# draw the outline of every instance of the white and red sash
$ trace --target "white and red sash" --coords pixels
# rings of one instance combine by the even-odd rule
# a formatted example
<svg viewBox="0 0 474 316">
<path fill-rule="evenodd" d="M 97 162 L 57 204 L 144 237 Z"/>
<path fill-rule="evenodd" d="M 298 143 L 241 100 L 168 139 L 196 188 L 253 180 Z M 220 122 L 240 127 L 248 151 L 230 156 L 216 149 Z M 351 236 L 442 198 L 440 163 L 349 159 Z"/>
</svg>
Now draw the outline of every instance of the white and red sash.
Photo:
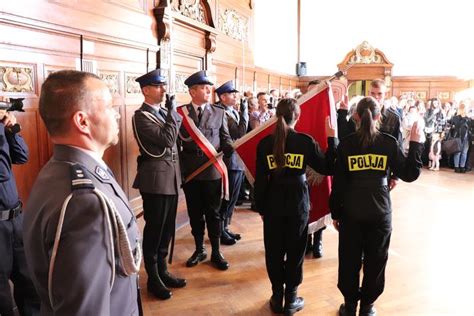
<svg viewBox="0 0 474 316">
<path fill-rule="evenodd" d="M 182 124 L 190 136 L 193 141 L 197 144 L 200 149 L 206 156 L 215 168 L 217 169 L 221 176 L 222 180 L 222 194 L 224 199 L 227 200 L 229 199 L 229 192 L 228 175 L 226 166 L 222 159 L 222 155 L 218 153 L 214 147 L 209 141 L 202 133 L 195 124 L 192 118 L 190 118 L 188 110 L 186 106 L 177 107 L 177 111 L 183 118 Z"/>
</svg>

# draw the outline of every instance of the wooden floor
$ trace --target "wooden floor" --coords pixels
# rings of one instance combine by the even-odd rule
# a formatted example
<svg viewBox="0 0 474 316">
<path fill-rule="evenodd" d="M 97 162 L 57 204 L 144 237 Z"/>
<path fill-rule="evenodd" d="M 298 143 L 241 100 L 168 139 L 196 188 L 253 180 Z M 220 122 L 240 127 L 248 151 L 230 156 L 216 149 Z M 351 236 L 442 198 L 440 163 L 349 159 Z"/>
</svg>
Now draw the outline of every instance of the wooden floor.
<svg viewBox="0 0 474 316">
<path fill-rule="evenodd" d="M 425 169 L 419 180 L 413 184 L 400 183 L 392 195 L 394 226 L 387 270 L 385 291 L 375 304 L 380 315 L 474 315 L 474 172 L 459 175 L 449 169 L 433 172 Z M 185 267 L 185 262 L 195 248 L 188 224 L 177 231 L 174 262 L 169 268 L 172 272 L 188 280 L 187 288 L 173 290 L 173 297 L 166 301 L 156 300 L 146 292 L 146 274 L 142 268 L 140 272 L 145 315 L 272 315 L 268 305 L 271 290 L 265 268 L 261 218 L 255 213 L 240 208 L 235 214 L 231 230 L 242 233 L 243 239 L 233 246 L 222 246 L 223 253 L 232 267 L 227 271 L 218 271 L 207 261 L 192 268 Z M 324 257 L 320 259 L 306 258 L 304 266 L 304 279 L 298 293 L 305 298 L 305 308 L 297 315 L 337 315 L 337 309 L 343 299 L 337 287 L 337 232 L 330 226 L 324 233 Z M 207 249 L 210 254 L 210 244 L 206 242 Z"/>
</svg>

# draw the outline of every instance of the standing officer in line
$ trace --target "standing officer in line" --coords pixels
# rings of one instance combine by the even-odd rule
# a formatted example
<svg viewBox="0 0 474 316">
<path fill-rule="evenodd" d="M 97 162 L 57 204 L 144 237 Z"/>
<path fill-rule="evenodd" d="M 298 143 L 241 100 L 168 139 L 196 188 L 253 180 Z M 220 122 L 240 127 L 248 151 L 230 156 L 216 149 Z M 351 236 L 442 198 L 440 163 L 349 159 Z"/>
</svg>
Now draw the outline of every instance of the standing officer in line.
<svg viewBox="0 0 474 316">
<path fill-rule="evenodd" d="M 28 265 L 33 281 L 41 300 L 41 315 L 138 315 L 140 310 L 137 294 L 137 276 L 141 259 L 140 238 L 136 219 L 125 194 L 102 158 L 105 150 L 119 141 L 119 114 L 112 102 L 112 97 L 106 84 L 93 74 L 79 71 L 66 70 L 52 73 L 42 85 L 39 103 L 39 112 L 54 145 L 52 157 L 38 175 L 26 207 L 24 226 L 24 239 Z"/>
<path fill-rule="evenodd" d="M 145 225 L 143 232 L 143 255 L 148 278 L 147 285 L 148 291 L 160 299 L 169 299 L 173 293 L 167 288 L 183 288 L 186 284 L 186 280 L 178 278 L 168 272 L 166 259 L 170 242 L 175 232 L 175 226 L 179 189 L 181 185 L 181 176 L 178 157 L 177 140 L 182 118 L 176 111 L 176 104 L 173 96 L 166 95 L 165 107 L 161 105 L 165 98 L 167 82 L 160 69 L 156 69 L 136 79 L 139 83 L 145 99 L 143 105 L 137 110 L 132 118 L 133 131 L 140 150 L 140 154 L 137 159 L 138 167 L 137 175 L 133 184 L 134 188 L 139 189 L 143 202 Z"/>
<path fill-rule="evenodd" d="M 14 284 L 14 299 L 21 315 L 32 315 L 39 314 L 39 301 L 27 270 L 25 254 L 23 247 L 22 225 L 23 221 L 22 204 L 19 199 L 14 175 L 12 171 L 12 164 L 25 164 L 28 159 L 28 148 L 22 137 L 18 133 L 19 126 L 14 115 L 4 110 L 0 110 L 0 316 L 14 316 L 14 305 L 12 301 L 9 280 Z"/>
<path fill-rule="evenodd" d="M 205 224 L 207 223 L 208 234 L 212 248 L 211 261 L 217 269 L 226 270 L 230 267 L 220 251 L 220 238 L 221 232 L 220 209 L 222 194 L 222 178 L 215 166 L 211 165 L 183 186 L 185 194 L 190 221 L 196 249 L 186 263 L 189 268 L 206 259 L 207 255 L 204 245 Z M 191 99 L 191 103 L 184 105 L 189 113 L 189 118 L 193 120 L 200 133 L 206 138 L 217 151 L 222 150 L 227 157 L 234 151 L 231 145 L 232 141 L 228 129 L 227 117 L 224 113 L 224 109 L 220 106 L 214 106 L 210 104 L 211 98 L 211 82 L 204 71 L 199 71 L 186 79 L 184 83 L 188 86 Z M 182 146 L 180 154 L 181 166 L 184 179 L 209 160 L 197 144 L 190 136 L 185 128 L 181 125 L 180 136 Z"/>
<path fill-rule="evenodd" d="M 307 234 L 310 205 L 308 184 L 305 173 L 307 164 L 321 174 L 329 175 L 333 173 L 337 142 L 335 129 L 331 128 L 327 117 L 326 126 L 326 132 L 328 136 L 328 148 L 325 155 L 312 137 L 295 131 L 294 127 L 300 115 L 300 109 L 295 99 L 288 98 L 280 100 L 277 106 L 276 113 L 278 119 L 274 132 L 261 140 L 257 147 L 257 155 L 255 189 L 255 200 L 257 209 L 263 219 L 264 231 L 265 258 L 268 275 L 272 285 L 272 296 L 270 300 L 270 306 L 273 312 L 278 313 L 285 312 L 286 315 L 290 315 L 304 308 L 304 299 L 297 296 L 297 290 L 302 281 L 303 275 L 303 265 L 307 240 Z M 283 294 L 285 301 L 283 309 Z"/>
<path fill-rule="evenodd" d="M 240 240 L 241 236 L 232 232 L 228 229 L 238 197 L 239 197 L 240 189 L 244 179 L 244 167 L 241 161 L 235 152 L 229 157 L 225 157 L 224 161 L 227 167 L 229 182 L 229 201 L 223 200 L 220 211 L 222 223 L 221 230 L 221 243 L 227 245 L 232 245 L 236 243 L 236 240 Z M 240 113 L 234 107 L 237 101 L 237 96 L 238 90 L 236 90 L 232 81 L 228 81 L 215 90 L 219 98 L 221 104 L 225 109 L 225 114 L 227 117 L 228 129 L 233 142 L 245 135 L 247 130 L 249 119 L 247 104 L 243 98 L 240 103 Z"/>
<path fill-rule="evenodd" d="M 381 109 L 377 101 L 372 97 L 366 97 L 358 103 L 355 118 L 360 125 L 357 131 L 342 139 L 337 152 L 337 161 L 330 199 L 330 208 L 335 227 L 339 232 L 339 263 L 338 286 L 346 302 L 340 306 L 339 316 L 355 316 L 358 302 L 360 300 L 359 316 L 376 316 L 374 302 L 383 291 L 385 280 L 385 271 L 392 228 L 389 178 L 392 174 L 408 182 L 416 181 L 422 167 L 421 155 L 424 146 L 420 141 L 422 132 L 415 123 L 412 129 L 408 157 L 405 157 L 394 137 L 377 130 L 376 123 L 381 117 Z M 363 265 L 364 276 L 360 286 L 360 270 Z M 362 253 L 364 258 L 362 263 Z"/>
</svg>

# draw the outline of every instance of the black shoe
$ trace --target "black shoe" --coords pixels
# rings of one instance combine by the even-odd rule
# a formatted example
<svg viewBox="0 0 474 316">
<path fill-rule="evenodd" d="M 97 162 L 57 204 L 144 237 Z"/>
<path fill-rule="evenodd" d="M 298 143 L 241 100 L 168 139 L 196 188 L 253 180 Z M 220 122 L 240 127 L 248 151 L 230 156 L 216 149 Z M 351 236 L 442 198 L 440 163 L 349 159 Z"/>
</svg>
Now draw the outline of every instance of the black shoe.
<svg viewBox="0 0 474 316">
<path fill-rule="evenodd" d="M 357 304 L 351 303 L 347 303 L 347 302 L 345 303 L 340 305 L 338 316 L 356 316 L 356 312 Z"/>
<path fill-rule="evenodd" d="M 207 257 L 207 254 L 205 250 L 203 249 L 201 250 L 196 250 L 188 260 L 187 259 L 186 265 L 187 267 L 191 267 L 195 266 L 200 262 L 204 261 Z"/>
<path fill-rule="evenodd" d="M 175 277 L 173 275 L 166 271 L 167 272 L 160 273 L 160 277 L 166 287 L 173 288 L 181 288 L 185 287 L 187 283 L 185 279 Z"/>
<path fill-rule="evenodd" d="M 152 294 L 154 296 L 159 299 L 164 300 L 171 298 L 172 294 L 172 292 L 161 284 L 160 283 L 162 282 L 155 282 L 148 280 L 147 284 L 147 288 L 148 292 Z"/>
<path fill-rule="evenodd" d="M 226 270 L 229 268 L 229 264 L 228 263 L 220 252 L 218 253 L 212 253 L 211 257 L 211 261 L 216 268 L 220 270 Z"/>
<path fill-rule="evenodd" d="M 371 305 L 361 305 L 360 308 L 359 312 L 359 316 L 375 316 L 377 315 L 376 310 L 373 304 L 369 304 Z"/>
<path fill-rule="evenodd" d="M 236 240 L 230 236 L 224 231 L 223 230 L 220 239 L 220 243 L 223 245 L 232 245 L 236 244 Z"/>
<path fill-rule="evenodd" d="M 313 251 L 313 257 L 316 258 L 321 258 L 323 255 L 322 235 L 322 230 L 320 230 L 314 233 L 313 243 L 313 247 L 312 249 Z"/>
<path fill-rule="evenodd" d="M 456 167 L 455 168 L 455 173 L 461 173 L 461 169 Z"/>
<path fill-rule="evenodd" d="M 466 168 L 460 168 L 460 173 L 466 173 Z"/>
<path fill-rule="evenodd" d="M 232 238 L 236 240 L 241 240 L 241 235 L 237 233 L 234 233 L 227 229 L 225 229 L 225 231 L 227 234 L 228 235 Z"/>
<path fill-rule="evenodd" d="M 273 313 L 279 314 L 283 312 L 283 294 L 279 295 L 277 295 L 273 294 L 270 299 L 269 304 L 271 309 Z"/>
<path fill-rule="evenodd" d="M 284 312 L 285 316 L 289 316 L 292 315 L 297 312 L 302 310 L 304 307 L 304 299 L 301 297 L 297 297 L 291 302 L 286 302 L 285 300 Z"/>
<path fill-rule="evenodd" d="M 307 239 L 306 254 L 308 254 L 312 251 L 313 245 L 313 243 L 312 234 L 308 234 Z"/>
</svg>

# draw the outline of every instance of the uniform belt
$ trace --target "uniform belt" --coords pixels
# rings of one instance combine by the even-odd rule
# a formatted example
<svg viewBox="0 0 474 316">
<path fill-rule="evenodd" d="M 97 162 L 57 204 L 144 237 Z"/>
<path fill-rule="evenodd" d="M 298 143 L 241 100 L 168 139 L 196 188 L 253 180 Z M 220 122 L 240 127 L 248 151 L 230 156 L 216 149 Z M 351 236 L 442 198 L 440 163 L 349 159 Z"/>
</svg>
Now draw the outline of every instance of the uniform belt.
<svg viewBox="0 0 474 316">
<path fill-rule="evenodd" d="M 7 221 L 12 219 L 16 217 L 21 214 L 22 211 L 21 204 L 20 202 L 17 206 L 11 209 L 7 210 L 0 211 L 0 221 Z"/>
<path fill-rule="evenodd" d="M 169 161 L 176 162 L 177 160 L 178 154 L 174 152 L 170 152 L 172 153 L 167 153 L 161 157 L 150 157 L 146 155 L 142 155 L 142 157 L 143 161 L 153 160 L 158 161 Z"/>
<path fill-rule="evenodd" d="M 295 175 L 280 177 L 274 177 L 273 180 L 275 183 L 280 184 L 289 184 L 302 183 L 306 182 L 306 174 L 302 174 L 300 175 Z"/>
<path fill-rule="evenodd" d="M 367 186 L 374 187 L 387 186 L 388 184 L 387 176 L 382 178 L 371 179 L 363 178 L 354 178 L 352 181 L 352 183 L 358 186 Z"/>
</svg>

